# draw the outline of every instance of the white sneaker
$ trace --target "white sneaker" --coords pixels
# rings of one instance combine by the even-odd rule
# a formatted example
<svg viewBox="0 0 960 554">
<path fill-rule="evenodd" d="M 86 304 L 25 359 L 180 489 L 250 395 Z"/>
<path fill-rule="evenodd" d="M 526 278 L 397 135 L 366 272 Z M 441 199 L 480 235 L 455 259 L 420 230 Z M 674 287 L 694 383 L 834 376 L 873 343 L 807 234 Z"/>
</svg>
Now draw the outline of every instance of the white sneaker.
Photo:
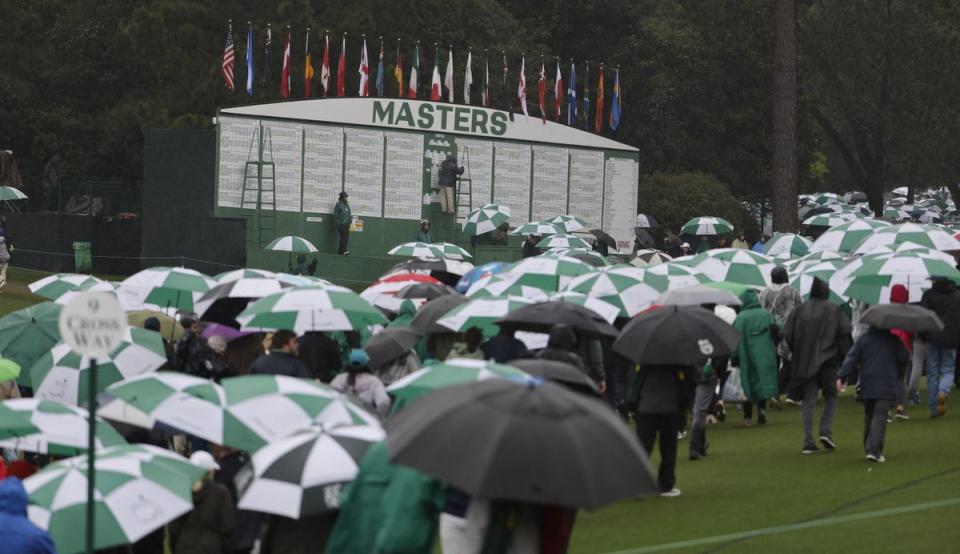
<svg viewBox="0 0 960 554">
<path fill-rule="evenodd" d="M 872 454 L 867 454 L 865 457 L 867 461 L 874 463 L 884 463 L 886 458 L 882 455 L 877 456 Z"/>
<path fill-rule="evenodd" d="M 680 489 L 674 487 L 669 491 L 661 492 L 658 496 L 665 497 L 679 497 L 682 493 Z"/>
</svg>

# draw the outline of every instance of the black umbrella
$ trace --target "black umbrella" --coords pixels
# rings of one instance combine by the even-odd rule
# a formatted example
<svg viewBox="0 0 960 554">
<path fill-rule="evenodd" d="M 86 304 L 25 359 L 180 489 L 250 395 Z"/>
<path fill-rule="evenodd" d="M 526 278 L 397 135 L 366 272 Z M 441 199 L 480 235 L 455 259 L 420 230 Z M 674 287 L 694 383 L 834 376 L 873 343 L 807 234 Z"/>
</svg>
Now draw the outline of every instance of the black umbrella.
<svg viewBox="0 0 960 554">
<path fill-rule="evenodd" d="M 246 278 L 217 285 L 206 292 L 194 303 L 200 320 L 213 323 L 218 323 L 239 329 L 240 325 L 235 318 L 253 301 L 291 286 L 290 284 L 278 282 L 274 279 L 262 278 Z"/>
<path fill-rule="evenodd" d="M 635 238 L 637 242 L 639 242 L 642 247 L 648 249 L 656 249 L 656 243 L 654 239 L 649 232 L 642 228 L 638 227 L 634 228 L 635 234 Z"/>
<path fill-rule="evenodd" d="M 882 329 L 901 329 L 912 333 L 935 332 L 943 329 L 944 324 L 935 312 L 921 306 L 906 304 L 885 304 L 871 307 L 862 315 L 861 322 Z"/>
<path fill-rule="evenodd" d="M 617 244 L 615 239 L 610 235 L 601 229 L 592 229 L 588 231 L 598 239 L 597 240 L 603 243 L 608 245 L 609 247 L 616 248 Z"/>
<path fill-rule="evenodd" d="M 641 228 L 654 228 L 659 227 L 659 225 L 653 216 L 648 215 L 644 214 L 638 214 L 636 218 L 636 227 Z"/>
<path fill-rule="evenodd" d="M 418 310 L 416 315 L 411 322 L 412 326 L 424 333 L 430 334 L 435 333 L 450 333 L 451 329 L 440 326 L 434 323 L 454 308 L 468 301 L 467 297 L 457 294 L 451 294 L 449 295 L 441 296 L 427 302 Z"/>
<path fill-rule="evenodd" d="M 598 314 L 588 308 L 568 302 L 558 301 L 549 301 L 523 306 L 500 318 L 496 323 L 502 327 L 507 326 L 512 329 L 524 330 L 536 332 L 549 332 L 553 325 L 560 323 L 565 324 L 579 333 L 585 333 L 593 335 L 617 336 L 617 330 Z"/>
<path fill-rule="evenodd" d="M 395 294 L 395 298 L 427 299 L 429 300 L 455 292 L 449 286 L 435 283 L 421 283 L 417 282 L 406 286 Z"/>
<path fill-rule="evenodd" d="M 423 337 L 423 333 L 417 329 L 409 327 L 388 327 L 370 338 L 363 348 L 368 354 L 370 359 L 369 363 L 372 368 L 378 368 L 391 361 L 409 352 L 414 345 Z"/>
<path fill-rule="evenodd" d="M 507 364 L 522 370 L 530 375 L 543 378 L 560 384 L 577 392 L 599 395 L 599 389 L 594 381 L 580 369 L 570 364 L 554 360 L 535 358 L 522 358 L 511 361 Z"/>
<path fill-rule="evenodd" d="M 709 358 L 725 356 L 733 352 L 739 343 L 739 333 L 730 325 L 709 311 L 698 306 L 677 306 L 671 305 L 648 311 L 638 316 L 626 325 L 613 345 L 613 350 L 640 364 L 701 365 Z"/>
<path fill-rule="evenodd" d="M 646 456 L 636 439 L 614 411 L 601 401 L 578 394 L 550 382 L 538 384 L 492 379 L 435 391 L 418 399 L 387 423 L 388 445 L 391 461 L 413 467 L 473 495 L 495 500 L 592 509 L 621 500 L 657 493 L 657 485 Z"/>
</svg>

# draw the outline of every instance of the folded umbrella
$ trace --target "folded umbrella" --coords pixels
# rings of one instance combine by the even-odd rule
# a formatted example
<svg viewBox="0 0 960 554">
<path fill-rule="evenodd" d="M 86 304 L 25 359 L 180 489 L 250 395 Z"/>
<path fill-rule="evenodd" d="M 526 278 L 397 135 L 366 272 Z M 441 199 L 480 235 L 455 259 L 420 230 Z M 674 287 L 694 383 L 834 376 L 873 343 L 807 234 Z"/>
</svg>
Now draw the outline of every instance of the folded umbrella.
<svg viewBox="0 0 960 554">
<path fill-rule="evenodd" d="M 554 360 L 534 358 L 514 359 L 507 364 L 522 370 L 533 377 L 539 377 L 565 386 L 577 392 L 586 392 L 600 395 L 599 389 L 596 383 L 582 370 L 570 364 Z"/>
<path fill-rule="evenodd" d="M 414 345 L 423 337 L 423 333 L 415 328 L 409 327 L 389 327 L 372 336 L 363 347 L 369 356 L 370 367 L 377 368 L 409 352 Z"/>
<path fill-rule="evenodd" d="M 564 324 L 572 328 L 579 333 L 612 337 L 617 335 L 617 330 L 601 316 L 591 309 L 570 302 L 556 301 L 548 301 L 520 307 L 514 310 L 497 320 L 497 324 L 502 328 L 506 327 L 516 330 L 523 330 L 535 332 L 548 332 L 556 324 Z"/>
<path fill-rule="evenodd" d="M 643 364 L 702 365 L 708 358 L 725 356 L 733 352 L 739 341 L 739 333 L 730 325 L 709 311 L 696 306 L 664 306 L 641 314 L 626 325 L 613 345 L 615 351 L 636 362 Z"/>
<path fill-rule="evenodd" d="M 467 303 L 468 299 L 460 295 L 454 295 L 452 294 L 439 297 L 429 301 L 420 308 L 411 322 L 412 326 L 425 333 L 450 333 L 455 332 L 448 328 L 439 325 L 435 322 L 457 306 Z"/>
<path fill-rule="evenodd" d="M 646 455 L 631 432 L 604 402 L 565 389 L 554 383 L 520 383 L 509 380 L 491 379 L 435 391 L 416 400 L 389 422 L 387 443 L 391 461 L 416 468 L 472 495 L 494 500 L 592 509 L 624 499 L 656 494 L 657 486 Z"/>
<path fill-rule="evenodd" d="M 901 329 L 913 333 L 935 332 L 943 329 L 944 323 L 935 312 L 921 306 L 906 304 L 885 304 L 871 307 L 862 315 L 861 322 L 882 329 Z"/>
</svg>

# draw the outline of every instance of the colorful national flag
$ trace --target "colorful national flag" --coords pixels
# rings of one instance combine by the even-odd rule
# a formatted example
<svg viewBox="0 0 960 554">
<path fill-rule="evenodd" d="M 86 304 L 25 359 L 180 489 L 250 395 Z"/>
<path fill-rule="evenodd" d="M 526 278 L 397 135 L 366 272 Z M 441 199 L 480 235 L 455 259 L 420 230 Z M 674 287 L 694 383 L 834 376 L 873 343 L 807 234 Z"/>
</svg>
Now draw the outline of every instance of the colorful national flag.
<svg viewBox="0 0 960 554">
<path fill-rule="evenodd" d="M 466 104 L 470 104 L 470 91 L 472 84 L 473 80 L 472 73 L 472 51 L 468 51 L 468 58 L 466 64 L 465 74 L 464 79 L 464 101 Z"/>
<path fill-rule="evenodd" d="M 519 74 L 519 82 L 517 92 L 518 102 L 519 100 L 522 112 L 527 116 L 529 115 L 527 110 L 526 93 L 525 66 L 525 58 L 522 57 L 520 73 Z"/>
<path fill-rule="evenodd" d="M 379 57 L 375 85 L 378 97 L 383 97 L 385 88 L 384 77 L 384 53 L 383 42 L 381 38 Z"/>
<path fill-rule="evenodd" d="M 253 95 L 254 74 L 253 51 L 254 46 L 252 24 L 248 24 L 248 32 L 246 48 L 246 90 L 249 96 Z"/>
<path fill-rule="evenodd" d="M 312 60 L 309 43 L 310 31 L 309 26 L 307 29 L 305 44 L 305 61 L 304 84 L 304 98 L 311 98 L 311 91 L 312 79 L 314 75 L 314 69 L 312 64 Z"/>
<path fill-rule="evenodd" d="M 589 64 L 587 64 L 585 70 L 584 90 L 583 109 L 584 116 L 583 117 L 583 127 L 586 131 L 590 129 L 590 106 L 589 83 Z"/>
<path fill-rule="evenodd" d="M 555 106 L 554 113 L 554 117 L 555 121 L 560 121 L 565 90 L 560 66 L 558 58 L 556 65 L 556 69 L 554 93 Z"/>
<path fill-rule="evenodd" d="M 488 60 L 485 55 L 485 65 L 484 78 L 482 83 L 481 92 L 481 105 L 489 108 L 491 105 L 490 91 L 489 72 L 489 64 Z"/>
<path fill-rule="evenodd" d="M 345 96 L 345 66 L 346 62 L 345 57 L 345 49 L 346 45 L 345 38 L 345 33 L 342 38 L 342 44 L 339 56 L 337 72 L 337 92 L 339 97 Z"/>
<path fill-rule="evenodd" d="M 444 86 L 448 92 L 448 101 L 452 103 L 455 101 L 454 96 L 453 82 L 454 78 L 453 71 L 453 58 L 452 49 L 448 49 L 448 60 L 445 72 L 444 81 Z"/>
<path fill-rule="evenodd" d="M 567 124 L 572 125 L 575 123 L 578 115 L 578 111 L 576 85 L 576 77 L 575 64 L 571 61 L 571 65 L 567 93 Z"/>
<path fill-rule="evenodd" d="M 358 70 L 360 76 L 360 80 L 358 92 L 358 96 L 365 97 L 369 96 L 369 68 L 366 41 L 367 40 L 363 39 L 360 64 Z"/>
<path fill-rule="evenodd" d="M 611 103 L 610 118 L 609 123 L 612 130 L 616 131 L 619 125 L 622 107 L 621 104 L 621 96 L 619 74 L 619 68 L 617 68 L 615 72 L 615 78 L 613 88 Z"/>
<path fill-rule="evenodd" d="M 597 89 L 596 113 L 595 118 L 595 133 L 601 133 L 603 126 L 604 96 L 605 96 L 604 83 L 604 78 L 603 63 L 600 66 Z"/>
<path fill-rule="evenodd" d="M 326 32 L 324 35 L 324 46 L 322 58 L 320 83 L 323 89 L 323 96 L 326 97 L 329 95 L 330 61 L 329 50 L 330 52 L 329 41 L 329 37 Z"/>
<path fill-rule="evenodd" d="M 289 98 L 291 91 L 291 36 L 289 30 L 286 40 L 283 57 L 283 62 L 281 80 L 281 96 L 284 98 Z"/>
<path fill-rule="evenodd" d="M 435 60 L 432 75 L 430 100 L 435 101 L 439 101 L 442 99 L 441 82 L 439 66 L 439 50 L 435 47 Z"/>
<path fill-rule="evenodd" d="M 398 38 L 396 60 L 394 74 L 395 79 L 397 83 L 397 91 L 398 97 L 403 97 L 404 93 L 403 78 L 403 72 L 402 59 L 400 51 L 400 42 Z"/>
<path fill-rule="evenodd" d="M 415 45 L 415 49 L 412 66 L 411 66 L 410 77 L 408 81 L 408 90 L 407 97 L 413 99 L 417 98 L 418 77 L 419 71 L 419 42 Z"/>
<path fill-rule="evenodd" d="M 224 78 L 226 88 L 231 91 L 235 91 L 233 64 L 234 66 L 234 41 L 231 22 L 228 27 L 228 32 L 225 45 L 222 64 L 221 68 L 221 72 Z"/>
<path fill-rule="evenodd" d="M 271 26 L 268 22 L 264 45 L 265 64 L 264 65 L 264 83 L 270 83 L 271 79 L 271 70 L 272 48 L 272 33 Z"/>
<path fill-rule="evenodd" d="M 544 125 L 547 117 L 546 112 L 546 84 L 545 65 L 542 59 L 538 82 L 538 101 Z"/>
</svg>

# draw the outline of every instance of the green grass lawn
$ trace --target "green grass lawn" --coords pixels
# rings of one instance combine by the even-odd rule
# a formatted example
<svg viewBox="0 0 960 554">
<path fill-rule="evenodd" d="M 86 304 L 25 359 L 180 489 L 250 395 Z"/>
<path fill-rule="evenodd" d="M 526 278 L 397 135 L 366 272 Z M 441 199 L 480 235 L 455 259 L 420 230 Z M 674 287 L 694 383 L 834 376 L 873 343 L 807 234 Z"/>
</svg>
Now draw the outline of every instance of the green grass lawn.
<svg viewBox="0 0 960 554">
<path fill-rule="evenodd" d="M 687 440 L 681 441 L 677 486 L 684 491 L 680 498 L 628 501 L 593 512 L 579 512 L 570 552 L 595 553 L 640 550 L 682 552 L 883 552 L 960 551 L 960 504 L 883 516 L 870 515 L 861 520 L 836 522 L 803 530 L 790 530 L 737 541 L 704 542 L 694 546 L 672 548 L 674 543 L 800 523 L 825 518 L 835 518 L 901 507 L 912 509 L 929 502 L 960 498 L 960 394 L 956 396 L 946 419 L 928 420 L 925 407 L 910 407 L 911 421 L 892 423 L 888 428 L 885 464 L 871 465 L 864 461 L 861 446 L 862 408 L 849 393 L 842 396 L 834 430 L 837 452 L 801 456 L 802 432 L 799 408 L 791 407 L 768 413 L 770 424 L 744 428 L 734 410 L 726 423 L 709 426 L 710 454 L 705 460 L 690 462 L 686 457 Z M 44 299 L 28 293 L 26 284 L 44 275 L 38 272 L 10 269 L 7 286 L 0 290 L 0 315 Z"/>
</svg>

